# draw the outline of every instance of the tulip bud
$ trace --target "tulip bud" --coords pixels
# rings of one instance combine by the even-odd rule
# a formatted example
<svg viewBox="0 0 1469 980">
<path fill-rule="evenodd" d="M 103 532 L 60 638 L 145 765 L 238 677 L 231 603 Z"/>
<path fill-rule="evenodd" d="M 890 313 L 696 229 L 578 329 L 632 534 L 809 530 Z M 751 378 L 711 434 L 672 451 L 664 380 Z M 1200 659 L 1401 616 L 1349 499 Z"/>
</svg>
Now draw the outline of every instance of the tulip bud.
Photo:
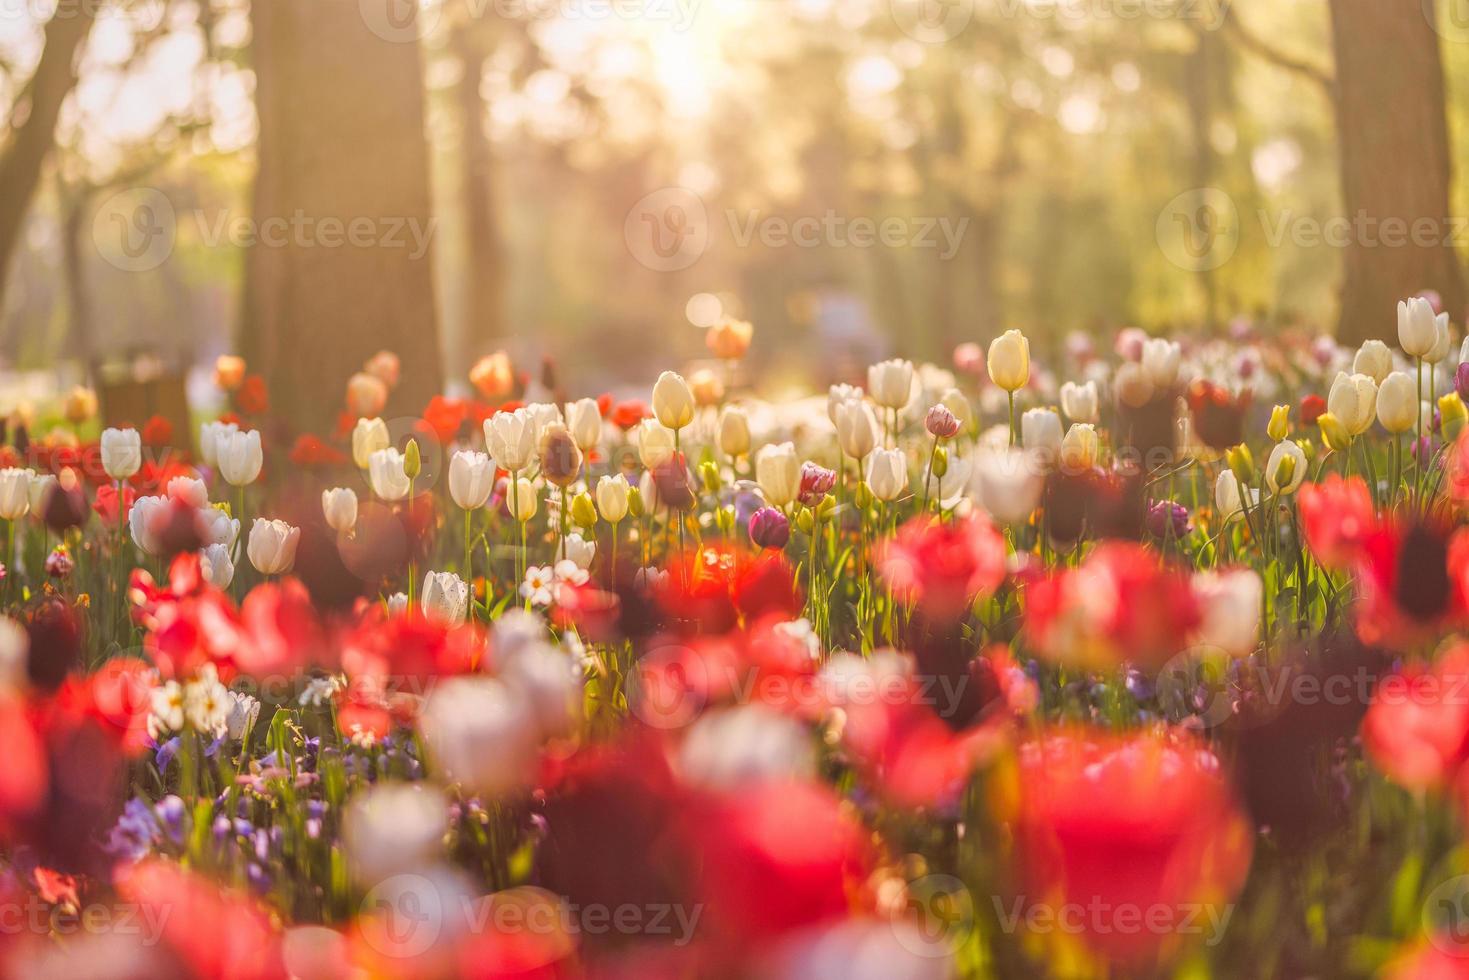
<svg viewBox="0 0 1469 980">
<path fill-rule="evenodd" d="M 137 473 L 141 466 L 141 438 L 137 430 L 109 428 L 103 431 L 100 444 L 103 467 L 108 476 L 115 480 L 127 479 Z"/>
<path fill-rule="evenodd" d="M 1459 364 L 1455 374 L 1454 382 L 1456 391 L 1460 396 L 1461 400 L 1469 397 L 1469 362 Z M 1469 338 L 1466 338 L 1465 344 L 1469 346 Z"/>
<path fill-rule="evenodd" d="M 1423 357 L 1431 352 L 1440 337 L 1433 307 L 1427 299 L 1416 296 L 1398 303 L 1397 311 L 1399 343 L 1405 354 L 1411 357 Z"/>
<path fill-rule="evenodd" d="M 405 448 L 403 466 L 405 475 L 411 480 L 415 480 L 422 470 L 421 454 L 416 439 L 410 438 Z"/>
<path fill-rule="evenodd" d="M 655 384 L 652 395 L 653 411 L 658 420 L 664 427 L 676 431 L 688 425 L 693 419 L 695 408 L 694 396 L 683 378 L 675 372 L 665 371 L 660 376 Z"/>
<path fill-rule="evenodd" d="M 944 446 L 940 446 L 933 452 L 932 467 L 932 475 L 941 479 L 947 474 L 948 468 L 948 454 Z"/>
<path fill-rule="evenodd" d="M 1251 451 L 1246 444 L 1242 443 L 1226 452 L 1226 463 L 1240 484 L 1247 486 L 1254 483 L 1256 475 L 1255 465 Z"/>
<path fill-rule="evenodd" d="M 627 481 L 620 475 L 610 475 L 600 478 L 596 490 L 596 502 L 603 518 L 610 523 L 617 524 L 627 515 L 629 508 L 629 487 Z"/>
<path fill-rule="evenodd" d="M 1286 437 L 1289 433 L 1289 405 L 1277 405 L 1273 408 L 1267 428 L 1267 433 L 1272 440 L 1278 442 Z"/>
<path fill-rule="evenodd" d="M 1317 421 L 1322 435 L 1322 439 L 1326 446 L 1334 451 L 1345 452 L 1350 449 L 1352 437 L 1340 420 L 1332 413 L 1328 412 L 1322 414 Z M 1289 478 L 1285 477 L 1281 482 L 1289 482 Z"/>
<path fill-rule="evenodd" d="M 574 497 L 571 506 L 571 520 L 581 528 L 590 530 L 597 523 L 597 512 L 591 496 L 585 492 L 581 492 Z"/>
<path fill-rule="evenodd" d="M 359 469 L 368 470 L 371 454 L 391 446 L 391 438 L 385 423 L 379 418 L 359 418 L 352 434 L 352 451 L 353 459 Z M 225 432 L 221 431 L 213 440 L 216 447 Z"/>
<path fill-rule="evenodd" d="M 1394 371 L 1385 377 L 1379 389 L 1376 407 L 1378 420 L 1389 433 L 1398 434 L 1411 430 L 1418 421 L 1420 404 L 1413 378 L 1406 373 Z"/>
<path fill-rule="evenodd" d="M 814 519 L 812 515 L 812 511 L 808 508 L 802 508 L 797 516 L 796 525 L 801 532 L 808 535 L 812 532 L 814 525 Z"/>
<path fill-rule="evenodd" d="M 868 366 L 868 390 L 874 402 L 885 408 L 900 409 L 907 405 L 911 395 L 914 368 L 910 360 L 892 359 Z"/>
<path fill-rule="evenodd" d="M 790 526 L 788 519 L 777 508 L 765 507 L 756 511 L 751 517 L 749 523 L 749 531 L 752 542 L 758 547 L 765 549 L 780 550 L 789 542 Z"/>
<path fill-rule="evenodd" d="M 257 519 L 253 523 L 247 543 L 247 554 L 253 566 L 262 574 L 277 575 L 289 571 L 293 564 L 300 535 L 300 529 L 279 520 Z"/>
<path fill-rule="evenodd" d="M 698 471 L 706 493 L 713 494 L 720 490 L 721 482 L 718 467 L 712 461 L 706 460 L 699 465 Z"/>
<path fill-rule="evenodd" d="M 1274 493 L 1287 495 L 1297 490 L 1305 478 L 1306 460 L 1304 452 L 1300 445 L 1290 440 L 1284 440 L 1276 444 L 1267 460 L 1265 468 L 1265 478 L 1267 487 Z"/>
<path fill-rule="evenodd" d="M 727 360 L 737 360 L 747 351 L 752 339 L 753 327 L 749 322 L 730 317 L 726 317 L 708 328 L 704 339 L 708 348 L 716 357 Z"/>
<path fill-rule="evenodd" d="M 324 516 L 329 526 L 340 533 L 349 531 L 355 526 L 358 510 L 358 502 L 355 492 L 349 488 L 333 488 L 322 491 L 322 504 Z"/>
<path fill-rule="evenodd" d="M 718 442 L 721 452 L 733 459 L 746 455 L 750 451 L 751 437 L 747 413 L 741 408 L 733 405 L 724 407 L 719 419 Z"/>
<path fill-rule="evenodd" d="M 645 514 L 645 509 L 641 491 L 639 487 L 635 486 L 630 486 L 627 492 L 627 512 L 635 519 L 639 519 Z"/>
<path fill-rule="evenodd" d="M 949 409 L 941 403 L 930 408 L 925 419 L 925 425 L 929 433 L 939 439 L 946 439 L 951 438 L 958 433 L 960 426 L 959 421 Z"/>
<path fill-rule="evenodd" d="M 563 424 L 558 422 L 550 422 L 542 430 L 539 442 L 541 472 L 545 479 L 558 486 L 565 487 L 575 481 L 580 472 L 583 460 L 582 451 Z"/>
<path fill-rule="evenodd" d="M 507 509 L 512 517 L 522 523 L 528 522 L 537 514 L 539 499 L 534 483 L 529 479 L 511 480 L 510 489 L 506 499 Z"/>
<path fill-rule="evenodd" d="M 875 501 L 872 491 L 864 480 L 858 483 L 855 495 L 855 499 L 858 507 L 864 510 L 871 508 Z"/>
<path fill-rule="evenodd" d="M 1019 330 L 1010 329 L 992 342 L 987 353 L 987 367 L 991 378 L 997 386 L 1011 393 L 1025 386 L 1029 379 L 1030 363 L 1028 340 Z"/>
<path fill-rule="evenodd" d="M 1437 402 L 1439 411 L 1443 436 L 1448 441 L 1456 441 L 1469 415 L 1463 402 L 1457 392 L 1450 392 L 1440 397 Z"/>
</svg>

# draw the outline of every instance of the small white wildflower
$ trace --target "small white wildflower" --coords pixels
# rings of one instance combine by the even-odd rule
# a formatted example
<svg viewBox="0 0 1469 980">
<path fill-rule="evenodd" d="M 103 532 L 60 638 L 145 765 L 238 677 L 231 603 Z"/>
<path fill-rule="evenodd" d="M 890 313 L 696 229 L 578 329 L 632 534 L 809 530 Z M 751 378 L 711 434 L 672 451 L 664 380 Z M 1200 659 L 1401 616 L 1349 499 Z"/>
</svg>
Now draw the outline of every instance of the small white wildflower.
<svg viewBox="0 0 1469 980">
<path fill-rule="evenodd" d="M 549 606 L 553 599 L 553 590 L 556 583 L 556 577 L 552 568 L 543 566 L 533 566 L 527 569 L 525 578 L 520 587 L 520 594 L 529 601 L 532 606 Z"/>
<path fill-rule="evenodd" d="M 330 677 L 314 677 L 309 680 L 298 698 L 298 704 L 302 706 L 319 706 L 331 700 L 334 696 L 344 685 L 343 680 L 337 676 Z"/>
<path fill-rule="evenodd" d="M 182 686 L 176 681 L 171 680 L 152 689 L 150 696 L 152 711 L 149 720 L 150 731 L 161 732 L 177 731 L 183 728 L 185 698 Z"/>
<path fill-rule="evenodd" d="M 219 681 L 213 665 L 206 665 L 198 677 L 187 685 L 184 695 L 184 709 L 190 724 L 202 733 L 220 736 L 228 731 L 229 714 L 233 704 L 229 691 Z"/>
</svg>

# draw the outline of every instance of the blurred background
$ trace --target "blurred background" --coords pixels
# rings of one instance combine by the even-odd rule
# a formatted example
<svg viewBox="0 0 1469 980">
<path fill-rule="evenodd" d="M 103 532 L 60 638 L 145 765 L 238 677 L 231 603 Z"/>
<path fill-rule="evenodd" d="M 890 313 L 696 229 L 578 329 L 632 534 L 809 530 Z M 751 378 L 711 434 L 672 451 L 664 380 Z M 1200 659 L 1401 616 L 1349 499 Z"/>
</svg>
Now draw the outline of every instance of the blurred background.
<svg viewBox="0 0 1469 980">
<path fill-rule="evenodd" d="M 1106 342 L 1124 324 L 1159 332 L 1223 332 L 1243 317 L 1265 331 L 1296 325 L 1351 340 L 1393 336 L 1395 299 L 1433 288 L 1458 321 L 1465 307 L 1459 252 L 1469 245 L 1464 167 L 1469 157 L 1469 10 L 1455 0 L 907 0 L 0 0 L 0 357 L 10 403 L 93 378 L 115 361 L 184 373 L 237 351 L 267 380 L 272 404 L 304 428 L 326 425 L 341 406 L 341 382 L 382 347 L 402 355 L 406 399 L 462 390 L 475 359 L 502 348 L 529 369 L 553 354 L 564 386 L 578 393 L 644 381 L 705 351 L 700 329 L 731 315 L 757 325 L 751 366 L 767 389 L 837 380 L 886 353 L 946 360 L 953 345 L 1019 326 L 1043 349 L 1080 329 Z"/>
</svg>

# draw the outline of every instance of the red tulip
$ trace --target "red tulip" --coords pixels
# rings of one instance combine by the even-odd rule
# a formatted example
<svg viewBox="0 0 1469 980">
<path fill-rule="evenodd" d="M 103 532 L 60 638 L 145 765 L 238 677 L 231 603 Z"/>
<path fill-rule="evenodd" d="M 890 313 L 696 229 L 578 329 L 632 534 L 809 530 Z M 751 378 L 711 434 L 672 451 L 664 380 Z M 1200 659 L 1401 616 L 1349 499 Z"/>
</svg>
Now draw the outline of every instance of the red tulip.
<svg viewBox="0 0 1469 980">
<path fill-rule="evenodd" d="M 1311 550 L 1323 567 L 1337 569 L 1348 567 L 1361 555 L 1365 541 L 1376 528 L 1375 511 L 1366 485 L 1362 479 L 1355 476 L 1345 480 L 1333 472 L 1321 484 L 1306 482 L 1299 490 L 1298 505 L 1306 540 Z"/>
<path fill-rule="evenodd" d="M 1069 730 L 1051 734 L 1021 747 L 1018 762 L 1014 827 L 1025 906 L 1046 912 L 1061 932 L 1113 963 L 1142 967 L 1171 957 L 1185 943 L 1208 934 L 1212 909 L 1221 914 L 1247 877 L 1252 851 L 1252 830 L 1212 752 L 1189 737 L 1148 734 L 1120 735 L 1093 730 Z"/>
<path fill-rule="evenodd" d="M 903 600 L 917 603 L 926 615 L 934 619 L 950 619 L 962 616 L 976 599 L 990 595 L 1005 578 L 1006 552 L 1003 538 L 984 517 L 975 515 L 944 523 L 929 517 L 917 517 L 904 524 L 895 535 L 881 545 L 878 560 L 879 572 L 893 592 Z"/>
</svg>

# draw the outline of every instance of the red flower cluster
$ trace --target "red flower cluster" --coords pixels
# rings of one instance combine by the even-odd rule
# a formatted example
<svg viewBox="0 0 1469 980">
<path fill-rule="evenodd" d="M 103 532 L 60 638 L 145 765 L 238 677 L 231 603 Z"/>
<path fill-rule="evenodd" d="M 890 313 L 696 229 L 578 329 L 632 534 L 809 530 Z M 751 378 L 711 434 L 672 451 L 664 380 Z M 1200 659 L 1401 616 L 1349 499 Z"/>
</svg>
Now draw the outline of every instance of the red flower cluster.
<svg viewBox="0 0 1469 980">
<path fill-rule="evenodd" d="M 977 599 L 992 594 L 1004 579 L 1006 570 L 1006 551 L 1003 538 L 984 516 L 973 515 L 945 523 L 930 517 L 914 518 L 903 525 L 895 536 L 881 545 L 877 559 L 879 572 L 895 595 L 918 606 L 930 619 L 945 620 L 961 617 Z"/>
<path fill-rule="evenodd" d="M 1051 660 L 1091 668 L 1108 669 L 1125 662 L 1157 667 L 1187 647 L 1192 631 L 1201 623 L 1202 615 L 1189 576 L 1144 547 L 1130 542 L 1103 542 L 1076 568 L 1062 568 L 1058 573 L 1035 582 L 1026 590 L 1025 629 L 1033 647 Z"/>
<path fill-rule="evenodd" d="M 1140 968 L 1172 956 L 1192 935 L 1180 926 L 1185 915 L 1192 922 L 1200 908 L 1222 912 L 1245 881 L 1252 854 L 1252 829 L 1221 770 L 1219 760 L 1203 745 L 1184 735 L 1124 734 L 1081 729 L 1058 731 L 1021 747 L 1015 777 L 1015 831 L 1025 901 L 1048 910 L 1064 927 L 1050 935 L 1063 941 L 1074 936 L 1090 951 L 1116 963 Z"/>
</svg>

